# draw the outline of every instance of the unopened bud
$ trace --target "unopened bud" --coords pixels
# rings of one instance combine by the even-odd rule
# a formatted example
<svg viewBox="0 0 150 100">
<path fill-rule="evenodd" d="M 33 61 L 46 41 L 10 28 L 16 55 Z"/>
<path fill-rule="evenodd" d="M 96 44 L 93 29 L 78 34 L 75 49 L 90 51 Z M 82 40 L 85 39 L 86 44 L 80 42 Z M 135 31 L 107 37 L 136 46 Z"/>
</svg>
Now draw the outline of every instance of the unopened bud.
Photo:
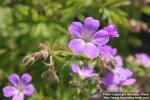
<svg viewBox="0 0 150 100">
<path fill-rule="evenodd" d="M 35 59 L 33 56 L 29 55 L 28 55 L 24 57 L 22 61 L 25 66 L 31 66 L 33 63 L 34 65 Z"/>
</svg>

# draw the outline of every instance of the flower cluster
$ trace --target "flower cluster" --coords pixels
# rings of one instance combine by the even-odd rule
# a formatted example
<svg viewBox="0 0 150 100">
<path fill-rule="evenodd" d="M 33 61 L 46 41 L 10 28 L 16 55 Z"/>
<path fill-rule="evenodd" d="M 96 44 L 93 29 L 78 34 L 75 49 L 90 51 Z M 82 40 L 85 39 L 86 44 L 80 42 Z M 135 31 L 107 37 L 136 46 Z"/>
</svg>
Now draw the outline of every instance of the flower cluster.
<svg viewBox="0 0 150 100">
<path fill-rule="evenodd" d="M 14 74 L 10 75 L 8 79 L 11 83 L 13 86 L 7 86 L 3 88 L 3 93 L 5 97 L 13 97 L 12 100 L 24 100 L 24 95 L 29 96 L 31 96 L 35 91 L 35 89 L 33 85 L 31 84 L 30 83 L 32 79 L 32 78 L 29 74 L 25 73 L 27 74 L 23 74 L 21 78 L 16 74 Z"/>
<path fill-rule="evenodd" d="M 145 53 L 140 53 L 136 54 L 136 59 L 139 65 L 145 67 L 150 67 L 150 56 Z"/>
<path fill-rule="evenodd" d="M 106 77 L 103 78 L 102 81 L 106 87 L 108 91 L 113 92 L 122 92 L 123 91 L 121 87 L 121 86 L 125 86 L 132 85 L 135 83 L 135 79 L 131 78 L 133 74 L 131 70 L 123 68 L 123 67 L 118 68 L 120 67 L 116 68 L 113 70 L 113 71 L 106 74 Z"/>
<path fill-rule="evenodd" d="M 71 34 L 74 38 L 74 39 L 70 41 L 69 45 L 68 45 L 71 50 L 75 53 L 78 54 L 83 53 L 89 57 L 92 58 L 97 58 L 95 57 L 99 56 L 100 50 L 98 49 L 102 46 L 106 45 L 108 42 L 110 38 L 114 38 L 119 36 L 116 30 L 116 29 L 115 25 L 111 24 L 107 26 L 103 29 L 99 30 L 98 29 L 100 25 L 100 22 L 98 20 L 94 19 L 91 17 L 87 17 L 84 22 L 84 26 L 82 23 L 78 22 L 73 22 L 68 29 Z"/>
<path fill-rule="evenodd" d="M 69 27 L 69 31 L 73 37 L 74 39 L 70 41 L 69 45 L 68 46 L 75 54 L 79 54 L 83 53 L 84 54 L 90 58 L 94 58 L 99 57 L 102 62 L 103 62 L 103 66 L 107 67 L 109 69 L 105 77 L 102 78 L 101 81 L 105 86 L 108 92 L 121 92 L 123 91 L 122 86 L 134 85 L 132 84 L 134 84 L 136 80 L 133 78 L 131 78 L 133 74 L 131 70 L 128 69 L 123 67 L 123 61 L 121 56 L 117 55 L 117 50 L 116 48 L 112 48 L 111 46 L 107 44 L 110 39 L 110 38 L 114 38 L 119 37 L 119 35 L 116 29 L 115 25 L 111 24 L 107 26 L 100 30 L 98 30 L 100 23 L 99 21 L 91 17 L 87 17 L 84 22 L 84 24 L 83 24 L 79 22 L 73 22 Z M 87 78 L 91 78 L 96 76 L 98 77 L 99 76 L 98 73 L 94 73 L 92 67 L 84 67 L 80 68 L 77 65 L 73 64 L 71 68 L 73 72 L 74 73 L 78 74 L 80 77 Z"/>
</svg>

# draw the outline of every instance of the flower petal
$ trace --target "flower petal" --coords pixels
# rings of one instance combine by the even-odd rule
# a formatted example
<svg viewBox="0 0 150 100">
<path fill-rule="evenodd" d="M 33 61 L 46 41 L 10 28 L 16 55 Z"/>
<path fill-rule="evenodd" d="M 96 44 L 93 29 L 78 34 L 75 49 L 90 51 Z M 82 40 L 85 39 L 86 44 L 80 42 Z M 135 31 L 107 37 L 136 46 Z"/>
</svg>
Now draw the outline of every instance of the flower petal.
<svg viewBox="0 0 150 100">
<path fill-rule="evenodd" d="M 79 22 L 74 22 L 69 26 L 68 31 L 75 37 L 81 37 L 81 33 L 83 29 L 83 24 Z"/>
<path fill-rule="evenodd" d="M 97 32 L 92 36 L 92 42 L 96 44 L 97 45 L 104 45 L 109 41 L 109 37 L 108 32 L 104 30 L 101 30 Z"/>
<path fill-rule="evenodd" d="M 135 79 L 127 79 L 129 80 L 126 80 L 121 84 L 127 86 L 129 85 L 133 85 L 136 81 Z"/>
<path fill-rule="evenodd" d="M 24 94 L 22 93 L 17 93 L 19 94 L 14 95 L 12 99 L 13 100 L 24 100 Z"/>
<path fill-rule="evenodd" d="M 110 24 L 103 29 L 108 32 L 110 38 L 111 37 L 112 38 L 119 37 L 119 35 L 117 31 L 116 30 L 116 26 L 114 24 Z"/>
<path fill-rule="evenodd" d="M 94 44 L 89 42 L 89 43 L 86 44 L 83 49 L 84 54 L 91 58 L 96 58 L 99 54 L 99 50 Z"/>
<path fill-rule="evenodd" d="M 5 97 L 10 97 L 14 95 L 15 91 L 15 87 L 11 86 L 8 86 L 3 88 L 3 93 Z"/>
<path fill-rule="evenodd" d="M 81 70 L 78 65 L 74 64 L 73 64 L 71 68 L 74 73 L 80 73 L 81 71 Z"/>
<path fill-rule="evenodd" d="M 30 96 L 35 92 L 35 89 L 33 85 L 31 84 L 30 84 L 26 86 L 24 92 L 25 95 Z"/>
<path fill-rule="evenodd" d="M 88 66 L 84 67 L 82 67 L 82 72 L 84 73 L 88 73 L 88 74 L 93 72 L 93 68 Z"/>
<path fill-rule="evenodd" d="M 123 91 L 122 88 L 116 85 L 109 85 L 107 88 L 108 92 L 122 92 Z"/>
<path fill-rule="evenodd" d="M 91 17 L 87 17 L 84 22 L 84 25 L 86 29 L 84 30 L 86 30 L 90 33 L 92 33 L 96 32 L 99 27 L 100 23 L 99 21 Z"/>
<path fill-rule="evenodd" d="M 116 73 L 110 72 L 108 74 L 107 72 L 106 78 L 105 76 L 102 80 L 105 85 L 107 85 L 116 84 L 116 85 L 120 82 L 120 78 L 119 77 Z"/>
<path fill-rule="evenodd" d="M 122 56 L 116 56 L 115 59 L 115 67 L 122 67 L 123 65 L 123 61 L 121 57 Z"/>
<path fill-rule="evenodd" d="M 97 73 L 93 73 L 92 72 L 91 77 L 96 77 L 100 75 Z"/>
<path fill-rule="evenodd" d="M 71 40 L 68 46 L 74 53 L 79 54 L 83 52 L 83 47 L 85 46 L 85 42 L 81 39 L 75 39 Z"/>
<path fill-rule="evenodd" d="M 13 75 L 9 76 L 8 80 L 15 86 L 17 86 L 20 82 L 20 77 L 16 74 L 11 74 Z"/>
<path fill-rule="evenodd" d="M 22 75 L 21 79 L 23 83 L 23 84 L 27 85 L 32 79 L 32 77 L 28 74 L 26 73 Z"/>
</svg>

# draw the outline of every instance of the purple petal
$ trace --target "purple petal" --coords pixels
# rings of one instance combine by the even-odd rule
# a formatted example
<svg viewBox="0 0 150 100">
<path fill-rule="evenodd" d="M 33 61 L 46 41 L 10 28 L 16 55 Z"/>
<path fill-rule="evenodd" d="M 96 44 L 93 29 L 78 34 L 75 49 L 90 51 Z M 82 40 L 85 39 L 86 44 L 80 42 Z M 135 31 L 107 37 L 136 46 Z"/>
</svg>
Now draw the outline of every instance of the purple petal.
<svg viewBox="0 0 150 100">
<path fill-rule="evenodd" d="M 126 75 L 127 78 L 131 77 L 133 74 L 133 73 L 130 69 L 126 69 L 121 73 L 125 75 Z"/>
<path fill-rule="evenodd" d="M 107 26 L 103 29 L 108 32 L 109 36 L 112 38 L 119 37 L 119 35 L 117 31 L 116 30 L 116 26 L 112 24 L 111 24 Z"/>
<path fill-rule="evenodd" d="M 92 33 L 96 32 L 99 27 L 100 23 L 98 20 L 94 19 L 91 17 L 87 17 L 84 22 L 84 26 L 86 30 L 90 33 Z"/>
<path fill-rule="evenodd" d="M 14 95 L 12 99 L 13 100 L 24 100 L 24 94 L 22 93 L 17 93 L 19 94 Z"/>
<path fill-rule="evenodd" d="M 105 52 L 109 53 L 113 56 L 115 56 L 117 53 L 117 49 L 115 48 L 113 48 L 109 45 L 105 45 L 103 46 L 99 46 L 100 53 L 101 52 Z"/>
<path fill-rule="evenodd" d="M 16 91 L 15 87 L 11 86 L 8 86 L 3 88 L 3 93 L 5 97 L 10 97 L 14 95 L 15 93 L 15 89 Z"/>
<path fill-rule="evenodd" d="M 93 72 L 93 68 L 88 66 L 84 67 L 82 67 L 82 72 L 84 73 L 88 73 L 88 74 Z"/>
<path fill-rule="evenodd" d="M 89 42 L 89 43 L 86 44 L 83 49 L 83 53 L 89 57 L 92 58 L 97 58 L 95 57 L 99 56 L 99 50 L 94 44 Z"/>
<path fill-rule="evenodd" d="M 109 85 L 107 88 L 108 91 L 111 92 L 122 92 L 123 91 L 122 88 L 116 85 Z"/>
<path fill-rule="evenodd" d="M 79 37 L 77 38 L 81 37 L 81 33 L 83 29 L 83 24 L 79 22 L 74 22 L 69 26 L 68 31 L 75 37 Z"/>
<path fill-rule="evenodd" d="M 22 75 L 21 79 L 23 83 L 23 84 L 27 85 L 32 79 L 32 77 L 28 74 L 26 73 Z"/>
<path fill-rule="evenodd" d="M 73 64 L 71 68 L 74 73 L 80 73 L 81 71 L 81 70 L 78 65 L 74 64 Z"/>
<path fill-rule="evenodd" d="M 74 53 L 79 54 L 83 52 L 83 47 L 85 46 L 85 42 L 81 39 L 75 39 L 71 40 L 68 46 Z"/>
<path fill-rule="evenodd" d="M 17 86 L 20 82 L 20 77 L 16 74 L 12 74 L 11 77 L 10 75 L 8 80 L 15 86 Z"/>
<path fill-rule="evenodd" d="M 122 67 L 123 65 L 123 61 L 121 57 L 122 56 L 116 56 L 115 59 L 115 66 L 118 67 Z"/>
<path fill-rule="evenodd" d="M 104 30 L 101 30 L 97 32 L 92 36 L 92 42 L 96 44 L 97 45 L 104 45 L 109 41 L 109 37 L 108 32 Z"/>
<path fill-rule="evenodd" d="M 100 75 L 97 73 L 92 73 L 91 75 L 92 77 L 96 77 Z"/>
<path fill-rule="evenodd" d="M 133 72 L 131 70 L 123 68 L 124 67 L 116 67 L 115 70 L 112 71 L 119 76 L 120 81 L 124 81 L 125 80 L 133 75 Z"/>
<path fill-rule="evenodd" d="M 102 82 L 106 85 L 109 85 L 113 83 L 113 79 L 114 73 L 110 72 L 108 73 L 107 73 L 106 77 L 102 78 Z"/>
<path fill-rule="evenodd" d="M 136 81 L 135 79 L 127 79 L 129 80 L 126 80 L 121 84 L 127 86 L 129 85 L 133 85 Z"/>
<path fill-rule="evenodd" d="M 29 85 L 28 85 L 25 87 L 24 94 L 28 96 L 31 96 L 35 91 L 35 89 L 33 85 L 31 84 Z"/>
</svg>

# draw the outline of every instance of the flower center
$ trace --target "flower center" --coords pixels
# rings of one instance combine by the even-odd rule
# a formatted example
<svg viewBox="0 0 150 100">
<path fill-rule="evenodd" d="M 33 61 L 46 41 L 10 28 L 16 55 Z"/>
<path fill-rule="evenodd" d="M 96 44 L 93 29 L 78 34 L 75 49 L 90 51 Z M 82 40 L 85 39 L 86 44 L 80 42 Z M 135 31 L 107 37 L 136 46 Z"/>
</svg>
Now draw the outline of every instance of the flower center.
<svg viewBox="0 0 150 100">
<path fill-rule="evenodd" d="M 21 82 L 18 87 L 19 92 L 23 92 L 25 88 L 25 87 Z"/>
</svg>

